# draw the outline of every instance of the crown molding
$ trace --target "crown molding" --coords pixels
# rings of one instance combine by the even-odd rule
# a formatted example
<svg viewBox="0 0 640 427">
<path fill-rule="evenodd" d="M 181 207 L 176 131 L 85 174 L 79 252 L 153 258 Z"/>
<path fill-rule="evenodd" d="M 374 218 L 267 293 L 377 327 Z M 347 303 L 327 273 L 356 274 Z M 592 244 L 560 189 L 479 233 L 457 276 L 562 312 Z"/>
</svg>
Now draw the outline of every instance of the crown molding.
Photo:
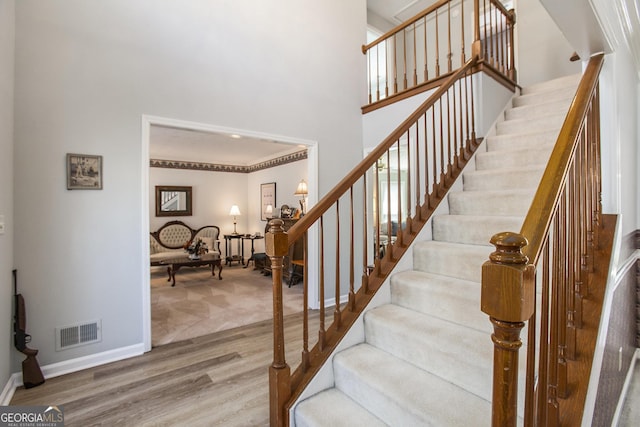
<svg viewBox="0 0 640 427">
<path fill-rule="evenodd" d="M 306 149 L 297 152 L 247 166 L 241 165 L 235 165 L 208 163 L 194 162 L 186 161 L 168 160 L 150 159 L 150 167 L 174 169 L 194 170 L 216 172 L 243 173 L 250 173 L 283 165 L 307 159 L 308 155 Z"/>
</svg>

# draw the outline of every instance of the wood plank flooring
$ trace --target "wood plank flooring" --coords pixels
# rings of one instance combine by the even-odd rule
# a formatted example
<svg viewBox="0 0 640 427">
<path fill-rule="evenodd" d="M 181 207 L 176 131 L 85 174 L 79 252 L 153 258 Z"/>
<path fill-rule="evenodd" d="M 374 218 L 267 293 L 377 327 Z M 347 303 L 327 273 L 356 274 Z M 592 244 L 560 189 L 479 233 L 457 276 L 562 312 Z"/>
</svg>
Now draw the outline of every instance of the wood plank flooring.
<svg viewBox="0 0 640 427">
<path fill-rule="evenodd" d="M 268 367 L 272 360 L 272 321 L 268 320 L 249 325 L 158 347 L 141 356 L 50 379 L 41 386 L 27 390 L 20 387 L 14 395 L 10 405 L 63 405 L 66 426 L 265 426 L 269 425 L 268 388 Z M 299 363 L 302 343 L 302 313 L 285 316 L 286 359 L 293 370 Z M 310 311 L 310 331 L 318 330 L 318 311 Z"/>
</svg>

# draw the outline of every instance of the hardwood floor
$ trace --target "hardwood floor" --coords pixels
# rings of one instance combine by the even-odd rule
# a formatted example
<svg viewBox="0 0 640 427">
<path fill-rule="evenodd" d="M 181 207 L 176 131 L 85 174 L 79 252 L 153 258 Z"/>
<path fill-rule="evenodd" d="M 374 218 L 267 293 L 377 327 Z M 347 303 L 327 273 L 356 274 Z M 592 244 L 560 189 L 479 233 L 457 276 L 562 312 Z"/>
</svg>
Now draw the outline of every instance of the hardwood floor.
<svg viewBox="0 0 640 427">
<path fill-rule="evenodd" d="M 145 355 L 50 379 L 41 386 L 27 390 L 20 387 L 14 395 L 10 405 L 58 405 L 64 408 L 65 426 L 267 426 L 269 422 L 268 395 L 268 367 L 272 360 L 272 320 L 252 324 L 158 347 Z M 302 339 L 302 313 L 285 316 L 285 336 L 287 343 L 287 360 L 292 369 L 299 364 Z M 310 314 L 310 330 L 317 330 L 318 312 Z"/>
</svg>

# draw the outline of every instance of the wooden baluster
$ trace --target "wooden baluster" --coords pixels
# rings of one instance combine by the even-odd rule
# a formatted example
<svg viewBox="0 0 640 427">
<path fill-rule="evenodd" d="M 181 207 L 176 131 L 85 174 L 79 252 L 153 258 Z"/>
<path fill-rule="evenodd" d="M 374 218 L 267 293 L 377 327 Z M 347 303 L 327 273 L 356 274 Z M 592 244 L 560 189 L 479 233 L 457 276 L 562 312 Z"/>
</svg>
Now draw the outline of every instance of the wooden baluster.
<svg viewBox="0 0 640 427">
<path fill-rule="evenodd" d="M 567 297 L 567 357 L 571 360 L 576 360 L 576 350 L 575 299 L 574 291 L 575 275 L 574 260 L 575 234 L 574 221 L 575 217 L 574 192 L 574 187 L 573 183 L 574 175 L 574 167 L 573 164 L 570 168 L 566 185 L 568 198 L 567 203 L 567 239 L 566 254 L 567 276 L 567 285 L 565 290 Z"/>
<path fill-rule="evenodd" d="M 354 283 L 355 279 L 354 252 L 355 243 L 354 234 L 354 211 L 353 190 L 353 186 L 350 189 L 350 239 L 349 264 L 350 264 L 349 280 L 349 284 L 350 288 L 349 293 L 349 307 L 350 311 L 355 311 L 355 293 L 354 289 L 355 287 Z"/>
<path fill-rule="evenodd" d="M 470 142 L 471 144 L 469 129 L 470 131 L 469 124 L 469 119 L 470 113 L 469 109 L 470 107 L 469 100 L 468 85 L 468 81 L 471 77 L 466 73 L 464 78 L 465 102 L 465 131 L 466 129 L 465 138 L 465 144 L 467 148 L 467 154 L 468 154 L 467 158 L 471 158 L 471 147 Z"/>
<path fill-rule="evenodd" d="M 285 351 L 282 286 L 282 272 L 284 256 L 288 253 L 288 237 L 283 228 L 283 220 L 275 219 L 270 221 L 270 228 L 265 237 L 265 250 L 271 261 L 273 292 L 273 329 L 274 333 L 273 354 L 273 361 L 269 369 L 270 405 L 270 422 L 272 426 L 278 426 L 285 425 L 285 404 L 291 395 L 291 386 L 290 367 L 286 364 Z"/>
<path fill-rule="evenodd" d="M 385 80 L 385 97 L 389 97 L 389 77 L 388 79 L 389 72 L 387 60 L 388 56 L 386 53 L 389 51 L 388 46 L 389 41 L 388 39 L 384 41 L 385 45 L 385 62 L 384 60 L 385 68 L 384 76 Z"/>
<path fill-rule="evenodd" d="M 509 18 L 509 60 L 509 77 L 512 81 L 516 81 L 515 58 L 514 35 L 515 16 L 515 11 L 511 8 Z"/>
<path fill-rule="evenodd" d="M 527 257 L 522 254 L 521 249 L 528 243 L 523 236 L 515 233 L 506 232 L 494 235 L 491 240 L 496 249 L 482 267 L 481 310 L 489 316 L 494 328 L 492 339 L 494 346 L 493 384 L 492 405 L 492 427 L 515 427 L 517 423 L 518 364 L 519 350 L 521 346 L 520 333 L 525 321 L 531 318 L 534 311 L 535 299 L 535 267 L 528 263 Z"/>
<path fill-rule="evenodd" d="M 334 296 L 335 300 L 334 319 L 334 323 L 339 331 L 341 327 L 341 319 L 340 296 L 340 285 L 341 281 L 340 272 L 340 218 L 339 199 L 336 202 L 336 235 L 335 244 L 336 242 L 335 251 L 335 289 Z"/>
<path fill-rule="evenodd" d="M 447 55 L 448 63 L 448 72 L 452 72 L 452 59 L 451 38 L 451 10 L 450 12 L 451 5 L 451 1 L 447 2 L 447 14 L 448 26 L 447 24 L 448 32 L 448 51 Z"/>
<path fill-rule="evenodd" d="M 416 172 L 415 185 L 415 212 L 417 216 L 418 214 L 421 221 L 423 219 L 421 207 L 420 192 L 421 177 L 420 174 L 420 148 L 419 127 L 419 123 L 416 123 L 415 151 L 415 168 Z M 424 141 L 425 153 L 427 148 L 426 141 L 427 137 L 426 130 L 426 122 L 427 118 L 425 113 L 424 118 Z M 427 167 L 427 163 L 425 163 L 425 168 Z"/>
<path fill-rule="evenodd" d="M 498 28 L 499 40 L 498 59 L 499 69 L 501 73 L 505 74 L 504 60 L 504 36 L 503 32 L 504 30 L 503 26 L 504 16 L 500 9 L 496 8 L 497 12 Z"/>
<path fill-rule="evenodd" d="M 554 216 L 554 230 L 556 230 L 554 237 L 554 276 L 553 285 L 558 295 L 558 390 L 558 397 L 564 398 L 567 394 L 567 370 L 566 349 L 567 335 L 566 337 L 568 317 L 567 319 L 566 284 L 566 276 L 564 259 L 563 255 L 566 251 L 565 247 L 566 243 L 565 237 L 566 233 L 566 195 L 564 191 L 561 196 L 559 206 L 557 212 Z"/>
<path fill-rule="evenodd" d="M 460 4 L 461 12 L 461 66 L 465 64 L 466 60 L 465 51 L 465 24 L 464 17 L 464 0 L 461 0 Z"/>
<path fill-rule="evenodd" d="M 474 0 L 474 33 L 472 47 L 471 52 L 472 56 L 476 56 L 483 59 L 483 50 L 481 38 L 480 23 L 480 9 L 479 4 L 480 0 Z"/>
<path fill-rule="evenodd" d="M 447 129 L 447 145 L 448 159 L 447 170 L 446 174 L 449 179 L 453 176 L 453 169 L 452 167 L 453 163 L 452 154 L 451 123 L 451 111 L 450 94 L 450 90 L 447 90 L 446 95 L 446 102 L 447 106 L 446 109 L 447 115 L 446 113 Z"/>
<path fill-rule="evenodd" d="M 380 100 L 380 71 L 379 67 L 380 67 L 379 63 L 379 59 L 380 55 L 379 48 L 380 44 L 376 45 L 376 100 Z"/>
<path fill-rule="evenodd" d="M 369 246 L 368 238 L 369 234 L 368 223 L 368 207 L 367 174 L 363 174 L 363 246 L 362 255 L 363 253 L 362 270 L 361 285 L 367 295 L 370 291 L 368 286 L 369 280 L 368 244 Z M 374 201 L 376 200 L 374 196 Z M 375 257 L 374 262 L 375 264 Z"/>
<path fill-rule="evenodd" d="M 403 225 L 402 202 L 401 171 L 401 147 L 400 140 L 396 142 L 397 148 L 397 201 L 396 199 L 398 226 L 395 245 L 398 247 L 403 245 L 403 232 L 404 228 Z M 408 132 L 407 137 L 408 139 Z"/>
<path fill-rule="evenodd" d="M 426 18 L 427 17 L 423 18 L 424 49 L 424 80 L 425 82 L 429 80 L 428 75 L 428 55 L 427 34 L 427 22 Z"/>
<path fill-rule="evenodd" d="M 305 231 L 303 235 L 303 260 L 304 264 L 303 269 L 303 347 L 301 365 L 302 372 L 306 372 L 310 366 L 309 359 L 309 327 L 308 304 L 309 299 L 308 280 L 308 246 L 307 231 Z"/>
<path fill-rule="evenodd" d="M 452 93 L 452 97 L 453 101 L 452 106 L 449 106 L 449 110 L 452 110 L 453 118 L 452 126 L 453 128 L 453 162 L 454 168 L 459 167 L 460 163 L 458 144 L 457 131 L 457 113 L 456 90 L 456 85 L 453 85 L 451 89 Z"/>
<path fill-rule="evenodd" d="M 323 222 L 324 216 L 320 216 L 319 230 L 320 238 L 320 265 L 319 288 L 319 300 L 320 304 L 319 315 L 319 332 L 318 347 L 320 351 L 324 351 L 326 344 L 325 310 L 325 285 L 324 274 L 325 270 L 324 255 L 324 231 Z"/>
<path fill-rule="evenodd" d="M 537 401 L 538 405 L 537 420 L 546 420 L 548 395 L 549 369 L 549 339 L 548 341 L 550 326 L 550 313 L 549 290 L 548 283 L 543 280 L 542 283 L 540 309 L 540 340 L 539 359 Z"/>
<path fill-rule="evenodd" d="M 413 26 L 413 72 L 413 86 L 415 86 L 418 84 L 417 77 L 417 46 L 416 39 L 417 41 L 416 30 L 416 25 L 414 21 Z"/>
<path fill-rule="evenodd" d="M 398 93 L 397 67 L 397 33 L 395 33 L 393 39 L 393 73 L 394 79 L 393 94 Z"/>
<path fill-rule="evenodd" d="M 558 352 L 559 348 L 558 341 L 558 329 L 560 325 L 559 318 L 559 312 L 560 308 L 558 302 L 559 295 L 558 289 L 552 287 L 551 292 L 550 317 L 550 327 L 548 331 L 549 335 L 549 349 L 544 354 L 548 359 L 548 366 L 549 372 L 546 386 L 547 390 L 546 410 L 547 414 L 545 426 L 553 427 L 557 425 L 559 420 L 559 409 L 557 388 L 558 380 L 558 362 L 559 356 Z M 543 256 L 544 256 L 543 264 L 548 264 L 549 258 L 548 245 L 545 245 Z M 543 287 L 549 288 L 548 279 L 548 274 L 543 275 Z"/>
<path fill-rule="evenodd" d="M 574 325 L 576 329 L 582 328 L 582 291 L 581 260 L 582 256 L 581 249 L 581 232 L 580 209 L 580 156 L 576 153 L 574 156 L 574 161 L 572 169 L 572 186 L 573 196 L 572 200 L 573 206 L 573 216 L 572 220 L 574 237 L 573 246 L 573 255 L 572 259 L 573 263 L 574 281 L 573 280 L 574 288 Z"/>
<path fill-rule="evenodd" d="M 471 130 L 472 128 L 471 136 L 474 146 L 476 143 L 475 122 L 475 111 L 474 98 L 473 81 L 474 75 L 472 74 L 471 73 L 469 77 L 470 81 L 470 86 L 471 108 Z"/>
<path fill-rule="evenodd" d="M 413 233 L 412 214 L 411 210 L 412 208 L 412 202 L 411 169 L 411 149 L 410 128 L 407 132 L 407 175 L 406 208 L 406 227 L 409 233 Z M 417 133 L 418 130 L 418 124 L 416 121 L 415 127 Z M 416 140 L 418 139 L 418 135 L 416 134 Z M 400 182 L 400 176 L 399 179 Z"/>
<path fill-rule="evenodd" d="M 439 183 L 438 196 L 443 196 L 445 181 L 445 168 L 444 161 L 445 155 L 443 123 L 443 116 L 442 97 L 438 100 L 440 108 L 439 110 L 440 124 L 440 179 Z"/>
<path fill-rule="evenodd" d="M 392 260 L 395 259 L 393 251 L 392 239 L 391 202 L 391 177 L 390 152 L 391 151 L 387 150 L 387 209 L 387 219 L 386 223 L 387 227 L 387 245 L 386 250 L 390 259 Z"/>
<path fill-rule="evenodd" d="M 491 65 L 495 65 L 495 60 L 494 45 L 495 39 L 493 23 L 492 2 L 489 0 L 489 7 L 487 14 L 489 18 L 489 54 L 488 58 Z"/>
<path fill-rule="evenodd" d="M 431 107 L 432 117 L 432 142 L 433 164 L 433 184 L 432 195 L 437 195 L 438 172 L 437 163 L 437 157 L 438 159 L 437 150 L 436 124 L 435 113 L 435 105 Z M 435 207 L 435 200 L 433 204 Z"/>
<path fill-rule="evenodd" d="M 483 12 L 484 10 L 483 19 L 483 60 L 488 63 L 490 62 L 489 53 L 488 55 L 488 50 L 490 42 L 488 39 L 487 34 L 487 22 L 486 16 L 487 18 L 487 12 L 486 14 L 487 9 L 486 0 L 483 0 Z"/>
<path fill-rule="evenodd" d="M 403 37 L 403 90 L 406 90 L 408 86 L 407 73 L 407 46 L 406 29 L 402 31 Z"/>
<path fill-rule="evenodd" d="M 424 162 L 425 166 L 424 175 L 424 200 L 426 209 L 431 209 L 431 198 L 429 197 L 430 181 L 430 176 L 429 169 L 430 165 L 429 156 L 429 149 L 430 145 L 429 142 L 428 121 L 429 115 L 427 110 L 424 116 Z M 433 131 L 434 125 L 432 124 L 431 128 Z"/>
<path fill-rule="evenodd" d="M 435 33 L 436 41 L 435 39 L 436 47 L 436 53 L 435 70 L 436 78 L 440 76 L 440 72 L 439 57 L 440 59 L 439 50 L 439 32 L 438 13 L 438 9 L 436 9 L 435 12 Z"/>
</svg>

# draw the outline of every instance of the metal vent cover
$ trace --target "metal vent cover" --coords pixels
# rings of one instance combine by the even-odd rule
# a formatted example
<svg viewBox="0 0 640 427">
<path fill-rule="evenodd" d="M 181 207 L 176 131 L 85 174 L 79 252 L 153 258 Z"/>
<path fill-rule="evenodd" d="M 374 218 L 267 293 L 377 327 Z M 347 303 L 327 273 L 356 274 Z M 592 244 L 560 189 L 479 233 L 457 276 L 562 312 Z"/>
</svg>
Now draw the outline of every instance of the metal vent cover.
<svg viewBox="0 0 640 427">
<path fill-rule="evenodd" d="M 101 341 L 101 320 L 96 320 L 79 324 L 56 328 L 56 351 L 60 351 L 66 349 Z"/>
</svg>

